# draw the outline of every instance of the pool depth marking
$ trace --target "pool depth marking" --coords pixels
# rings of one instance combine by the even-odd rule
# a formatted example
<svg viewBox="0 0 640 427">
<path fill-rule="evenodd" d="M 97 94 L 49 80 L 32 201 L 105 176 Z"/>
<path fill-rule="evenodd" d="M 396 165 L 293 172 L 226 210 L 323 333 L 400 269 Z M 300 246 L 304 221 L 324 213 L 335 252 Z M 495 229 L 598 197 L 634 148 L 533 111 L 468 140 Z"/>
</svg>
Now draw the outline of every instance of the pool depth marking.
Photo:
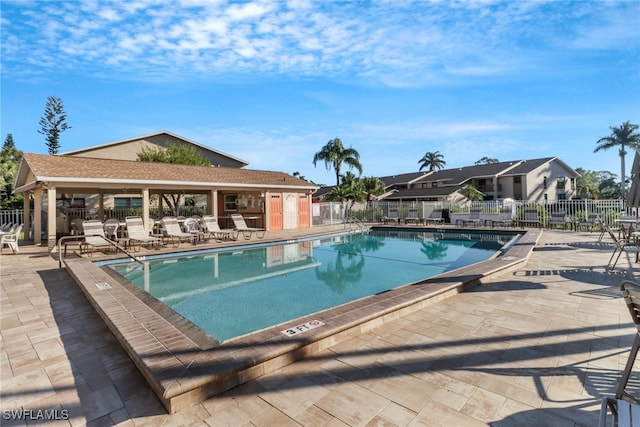
<svg viewBox="0 0 640 427">
<path fill-rule="evenodd" d="M 311 321 L 304 323 L 282 331 L 281 332 L 285 335 L 290 337 L 298 334 L 306 332 L 324 325 L 323 321 L 315 320 L 311 320 Z"/>
</svg>

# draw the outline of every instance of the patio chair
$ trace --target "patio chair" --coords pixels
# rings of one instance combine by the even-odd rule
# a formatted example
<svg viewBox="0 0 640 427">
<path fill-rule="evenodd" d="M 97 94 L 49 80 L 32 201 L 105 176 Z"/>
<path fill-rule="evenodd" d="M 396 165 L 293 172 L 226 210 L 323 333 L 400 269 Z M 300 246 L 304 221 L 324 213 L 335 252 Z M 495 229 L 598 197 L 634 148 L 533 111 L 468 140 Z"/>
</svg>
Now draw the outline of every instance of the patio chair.
<svg viewBox="0 0 640 427">
<path fill-rule="evenodd" d="M 548 224 L 548 228 L 552 229 L 557 226 L 561 226 L 564 231 L 570 223 L 570 222 L 566 215 L 566 211 L 558 211 L 556 212 L 552 212 L 549 219 Z"/>
<path fill-rule="evenodd" d="M 480 219 L 481 208 L 471 208 L 470 212 L 468 217 L 461 220 L 462 222 L 462 226 L 466 226 L 469 225 L 477 227 L 478 226 L 482 223 L 482 219 Z"/>
<path fill-rule="evenodd" d="M 13 224 L 14 223 L 9 222 L 7 223 L 3 223 L 5 224 L 0 225 L 0 231 L 5 232 L 9 232 Z"/>
<path fill-rule="evenodd" d="M 205 235 L 212 237 L 217 241 L 221 241 L 225 239 L 232 240 L 237 240 L 238 234 L 235 229 L 221 229 L 216 218 L 210 215 L 206 215 L 201 218 L 205 228 Z"/>
<path fill-rule="evenodd" d="M 84 220 L 81 218 L 75 218 L 70 221 L 71 232 L 72 231 L 74 235 L 79 235 L 83 234 L 83 228 L 82 224 Z"/>
<path fill-rule="evenodd" d="M 162 218 L 160 222 L 163 233 L 165 237 L 169 238 L 174 247 L 178 247 L 181 242 L 185 241 L 189 241 L 193 244 L 195 244 L 198 238 L 198 236 L 194 234 L 182 231 L 177 218 L 175 217 L 167 217 Z"/>
<path fill-rule="evenodd" d="M 161 238 L 152 236 L 150 234 L 145 228 L 142 218 L 138 216 L 125 217 L 127 233 L 127 237 L 129 240 L 129 244 L 135 250 L 136 245 L 141 246 L 161 247 L 163 244 Z"/>
<path fill-rule="evenodd" d="M 632 346 L 624 369 L 619 380 L 615 395 L 615 397 L 606 397 L 602 399 L 602 403 L 600 415 L 600 426 L 606 426 L 607 410 L 610 409 L 613 415 L 613 425 L 622 426 L 640 426 L 640 399 L 627 391 L 627 387 L 637 355 L 640 345 L 640 284 L 627 280 L 623 280 L 620 285 L 621 292 L 636 329 Z"/>
<path fill-rule="evenodd" d="M 240 214 L 232 214 L 231 217 L 235 227 L 238 233 L 242 232 L 245 239 L 250 239 L 252 234 L 256 233 L 255 234 L 257 238 L 262 239 L 264 236 L 266 230 L 262 228 L 248 227 L 242 215 Z"/>
<path fill-rule="evenodd" d="M 497 219 L 492 221 L 492 227 L 510 227 L 514 225 L 513 215 L 513 211 L 511 206 L 503 206 L 501 209 Z"/>
<path fill-rule="evenodd" d="M 84 220 L 82 223 L 82 229 L 84 237 L 84 241 L 80 243 L 80 254 L 88 253 L 91 257 L 95 249 L 112 251 L 116 248 L 111 243 L 111 242 L 105 234 L 102 221 L 96 220 Z"/>
<path fill-rule="evenodd" d="M 118 237 L 118 230 L 120 226 L 120 222 L 118 219 L 112 218 L 105 221 L 104 226 L 105 235 L 109 238 L 114 241 L 117 241 Z"/>
<path fill-rule="evenodd" d="M 183 228 L 185 232 L 195 236 L 197 241 L 205 241 L 205 233 L 202 229 L 200 223 L 201 218 L 197 217 L 190 217 L 185 219 L 183 224 Z"/>
<path fill-rule="evenodd" d="M 0 255 L 5 245 L 6 245 L 11 249 L 13 254 L 19 254 L 19 245 L 18 245 L 20 234 L 23 228 L 23 224 L 16 224 L 11 226 L 9 230 L 0 234 Z"/>
<path fill-rule="evenodd" d="M 444 219 L 442 213 L 442 209 L 434 209 L 431 213 L 426 219 L 425 217 L 425 222 L 426 224 L 433 223 L 443 223 Z"/>
<path fill-rule="evenodd" d="M 410 208 L 408 211 L 408 215 L 405 219 L 405 224 L 411 223 L 418 224 L 422 221 L 421 220 L 418 215 L 418 210 L 414 208 Z"/>
<path fill-rule="evenodd" d="M 579 220 L 576 224 L 576 229 L 579 230 L 593 231 L 593 229 L 599 225 L 598 221 L 599 217 L 599 214 L 593 213 L 588 215 L 587 219 L 580 221 Z"/>
<path fill-rule="evenodd" d="M 382 223 L 385 224 L 392 222 L 393 223 L 400 223 L 400 219 L 398 215 L 398 211 L 396 210 L 389 210 L 389 211 L 388 215 L 383 216 L 382 219 Z"/>
<path fill-rule="evenodd" d="M 620 234 L 621 230 L 619 227 L 614 227 L 608 226 L 604 223 L 600 217 L 599 216 L 596 220 L 596 224 L 600 229 L 601 232 L 598 239 L 598 243 L 601 243 L 603 238 L 607 233 L 608 235 L 608 230 L 612 231 L 612 232 Z"/>
<path fill-rule="evenodd" d="M 614 250 L 608 262 L 607 267 L 610 271 L 614 269 L 622 253 L 636 253 L 636 262 L 638 262 L 640 255 L 640 246 L 635 241 L 630 238 L 622 237 L 618 238 L 610 227 L 604 224 L 602 225 L 613 241 L 614 245 Z"/>
<path fill-rule="evenodd" d="M 519 222 L 522 227 L 527 226 L 541 227 L 542 223 L 538 218 L 538 212 L 537 207 L 525 207 L 523 217 Z"/>
</svg>

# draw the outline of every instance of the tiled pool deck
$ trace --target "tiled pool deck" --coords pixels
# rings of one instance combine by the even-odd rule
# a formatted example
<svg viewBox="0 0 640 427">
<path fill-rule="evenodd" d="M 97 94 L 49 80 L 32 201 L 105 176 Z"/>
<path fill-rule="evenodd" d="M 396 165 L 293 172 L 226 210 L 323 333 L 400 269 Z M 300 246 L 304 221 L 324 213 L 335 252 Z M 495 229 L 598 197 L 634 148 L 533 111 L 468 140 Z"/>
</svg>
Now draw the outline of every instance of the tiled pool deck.
<svg viewBox="0 0 640 427">
<path fill-rule="evenodd" d="M 520 264 L 470 291 L 453 295 L 403 315 L 387 315 L 385 320 L 371 323 L 357 333 L 345 335 L 334 346 L 330 340 L 311 351 L 307 359 L 283 367 L 219 395 L 188 406 L 170 415 L 67 271 L 40 246 L 21 246 L 21 253 L 14 257 L 7 249 L 0 258 L 1 300 L 1 393 L 2 425 L 24 425 L 25 416 L 16 421 L 8 411 L 24 407 L 27 419 L 38 416 L 37 410 L 59 409 L 57 425 L 259 425 L 272 426 L 299 425 L 537 425 L 597 425 L 599 398 L 612 393 L 630 346 L 634 331 L 617 289 L 622 278 L 640 278 L 638 265 L 623 257 L 613 274 L 604 270 L 612 249 L 607 243 L 597 244 L 598 233 L 544 230 L 526 264 Z M 161 382 L 167 377 L 186 390 L 194 375 L 178 380 L 171 368 L 176 358 L 197 374 L 199 362 L 210 367 L 213 356 L 176 337 L 165 337 L 174 348 L 165 355 L 150 343 L 146 355 L 152 354 Z M 254 341 L 235 341 L 234 359 L 246 358 L 248 349 L 262 355 L 276 346 L 263 344 L 270 338 L 262 336 Z M 262 366 L 241 374 L 247 379 L 261 374 Z M 296 238 L 290 233 L 270 233 L 276 239 Z M 286 360 L 277 360 L 272 369 L 285 364 Z"/>
</svg>

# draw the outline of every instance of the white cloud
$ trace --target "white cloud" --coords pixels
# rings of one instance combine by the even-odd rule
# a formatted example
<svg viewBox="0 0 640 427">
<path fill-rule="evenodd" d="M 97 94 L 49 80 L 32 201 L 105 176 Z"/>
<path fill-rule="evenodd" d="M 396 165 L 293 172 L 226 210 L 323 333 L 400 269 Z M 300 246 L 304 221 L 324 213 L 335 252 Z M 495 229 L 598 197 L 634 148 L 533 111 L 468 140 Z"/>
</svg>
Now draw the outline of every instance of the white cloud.
<svg viewBox="0 0 640 427">
<path fill-rule="evenodd" d="M 544 69 L 548 44 L 586 50 L 616 49 L 637 51 L 640 31 L 631 16 L 640 9 L 636 2 L 551 2 L 529 1 L 507 2 L 313 2 L 301 0 L 282 2 L 255 1 L 245 2 L 186 0 L 177 1 L 145 0 L 118 3 L 95 0 L 80 3 L 10 2 L 3 8 L 2 43 L 20 38 L 24 50 L 35 56 L 48 52 L 70 67 L 97 71 L 94 65 L 100 61 L 112 69 L 103 71 L 119 74 L 124 78 L 145 78 L 162 75 L 166 79 L 214 76 L 239 70 L 336 78 L 363 78 L 396 87 L 422 86 L 458 80 L 522 74 L 532 69 Z M 37 62 L 9 47 L 3 54 L 3 69 L 10 74 L 25 72 L 24 67 L 36 67 Z M 45 72 L 52 62 L 44 60 L 40 66 Z M 158 71 L 157 64 L 165 64 L 165 69 Z"/>
</svg>

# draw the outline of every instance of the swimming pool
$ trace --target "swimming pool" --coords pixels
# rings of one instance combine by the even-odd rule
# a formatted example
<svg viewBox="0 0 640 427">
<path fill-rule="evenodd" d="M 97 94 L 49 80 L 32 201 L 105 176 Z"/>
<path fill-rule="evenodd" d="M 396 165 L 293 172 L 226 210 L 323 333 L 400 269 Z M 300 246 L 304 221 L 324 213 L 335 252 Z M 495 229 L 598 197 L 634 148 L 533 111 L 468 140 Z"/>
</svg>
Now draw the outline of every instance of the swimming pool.
<svg viewBox="0 0 640 427">
<path fill-rule="evenodd" d="M 514 233 L 383 230 L 375 230 L 368 234 L 348 234 L 284 244 L 244 248 L 230 251 L 205 251 L 146 259 L 143 265 L 131 262 L 111 263 L 108 266 L 220 341 L 224 341 L 356 300 L 420 281 L 438 274 L 491 258 L 514 237 Z"/>
</svg>

